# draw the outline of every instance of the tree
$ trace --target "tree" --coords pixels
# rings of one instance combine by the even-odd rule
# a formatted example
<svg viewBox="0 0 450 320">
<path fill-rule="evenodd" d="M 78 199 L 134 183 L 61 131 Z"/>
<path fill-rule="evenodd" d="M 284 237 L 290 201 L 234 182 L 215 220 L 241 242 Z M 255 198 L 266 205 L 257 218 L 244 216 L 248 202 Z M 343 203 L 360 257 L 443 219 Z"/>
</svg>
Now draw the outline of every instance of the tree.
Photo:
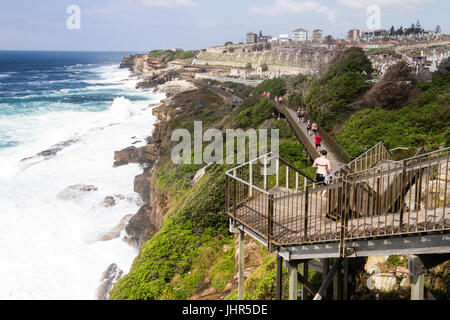
<svg viewBox="0 0 450 320">
<path fill-rule="evenodd" d="M 260 30 L 259 35 L 259 37 L 262 37 L 263 35 L 262 30 Z"/>
<path fill-rule="evenodd" d="M 328 45 L 329 49 L 334 39 L 333 38 L 331 35 L 329 35 L 325 37 L 325 41 Z"/>
<path fill-rule="evenodd" d="M 268 71 L 268 67 L 267 62 L 266 64 L 265 62 L 261 64 L 262 71 L 264 72 Z"/>
<path fill-rule="evenodd" d="M 423 29 L 422 28 L 419 19 L 416 23 L 415 28 L 419 30 Z"/>
<path fill-rule="evenodd" d="M 395 110 L 404 107 L 412 96 L 414 96 L 414 85 L 415 81 L 412 68 L 403 60 L 389 67 L 378 83 L 367 93 L 365 97 L 367 102 L 371 104 L 375 107 L 378 106 L 387 109 L 393 109 Z"/>
<path fill-rule="evenodd" d="M 435 33 L 438 34 L 442 33 L 441 32 L 441 28 L 440 25 L 437 25 L 435 29 Z"/>
<path fill-rule="evenodd" d="M 235 48 L 233 47 L 232 47 L 228 49 L 229 54 L 230 53 L 234 53 L 235 52 Z"/>
<path fill-rule="evenodd" d="M 271 50 L 272 49 L 272 45 L 270 43 L 266 43 L 265 46 L 265 50 Z"/>
<path fill-rule="evenodd" d="M 390 30 L 390 36 L 394 36 L 395 34 L 395 29 L 393 25 Z"/>
<path fill-rule="evenodd" d="M 233 42 L 229 41 L 227 41 L 224 45 L 224 46 L 233 45 Z"/>
<path fill-rule="evenodd" d="M 245 69 L 250 70 L 252 69 L 252 64 L 249 62 L 248 62 L 245 67 Z"/>
</svg>

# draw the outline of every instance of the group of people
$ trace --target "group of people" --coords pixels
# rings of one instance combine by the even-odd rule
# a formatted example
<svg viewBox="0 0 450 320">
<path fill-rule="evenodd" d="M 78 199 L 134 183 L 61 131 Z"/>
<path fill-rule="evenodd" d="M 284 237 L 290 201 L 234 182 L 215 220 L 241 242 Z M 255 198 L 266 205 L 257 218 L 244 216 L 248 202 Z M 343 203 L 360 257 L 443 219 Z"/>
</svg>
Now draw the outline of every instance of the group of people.
<svg viewBox="0 0 450 320">
<path fill-rule="evenodd" d="M 326 176 L 330 173 L 332 169 L 330 160 L 327 157 L 328 152 L 325 150 L 321 150 L 321 145 L 323 139 L 318 132 L 318 125 L 315 121 L 311 123 L 308 119 L 306 126 L 308 136 L 314 134 L 314 138 L 316 149 L 320 156 L 314 162 L 313 167 L 317 169 L 316 180 L 318 184 L 326 184 Z M 297 112 L 298 122 L 304 124 L 305 118 L 305 111 L 303 107 L 298 107 Z M 271 95 L 270 92 L 264 92 L 263 97 L 270 100 Z M 276 103 L 282 103 L 282 97 L 277 97 L 277 95 L 274 99 Z M 322 196 L 327 192 L 323 191 Z"/>
<path fill-rule="evenodd" d="M 271 93 L 269 92 L 263 92 L 262 96 L 265 98 L 267 98 L 269 101 L 271 98 Z M 277 103 L 282 103 L 283 99 L 280 95 L 280 97 L 276 96 L 275 95 L 274 100 Z"/>
<path fill-rule="evenodd" d="M 320 154 L 321 150 L 321 143 L 323 139 L 318 132 L 318 124 L 315 122 L 311 123 L 310 119 L 309 121 L 308 119 L 306 126 L 308 136 L 311 136 L 313 133 L 316 147 L 316 149 Z M 304 108 L 298 108 L 297 111 L 297 115 L 299 123 L 304 123 L 305 117 L 305 112 Z"/>
<path fill-rule="evenodd" d="M 313 167 L 317 169 L 316 180 L 318 184 L 325 184 L 325 180 L 326 176 L 330 173 L 332 169 L 330 160 L 326 158 L 328 153 L 325 149 L 321 151 L 321 145 L 323 139 L 318 132 L 318 125 L 315 121 L 311 124 L 311 120 L 307 120 L 306 127 L 308 136 L 314 135 L 314 140 L 317 151 L 321 156 L 314 161 Z M 303 124 L 305 120 L 305 111 L 302 107 L 297 109 L 298 122 Z M 321 194 L 324 195 L 325 191 Z"/>
</svg>

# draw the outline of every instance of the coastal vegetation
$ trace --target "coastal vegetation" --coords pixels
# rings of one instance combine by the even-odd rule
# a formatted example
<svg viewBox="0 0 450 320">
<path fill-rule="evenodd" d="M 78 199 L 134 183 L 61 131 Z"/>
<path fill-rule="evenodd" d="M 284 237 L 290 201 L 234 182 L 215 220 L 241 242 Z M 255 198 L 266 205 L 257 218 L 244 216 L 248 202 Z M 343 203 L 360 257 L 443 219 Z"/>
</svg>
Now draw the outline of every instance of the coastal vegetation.
<svg viewBox="0 0 450 320">
<path fill-rule="evenodd" d="M 244 100 L 236 107 L 227 106 L 220 97 L 210 91 L 204 86 L 198 89 L 181 93 L 174 97 L 169 104 L 156 109 L 167 119 L 160 124 L 162 132 L 159 137 L 162 156 L 152 177 L 152 183 L 157 192 L 167 198 L 168 211 L 164 218 L 161 230 L 144 244 L 129 273 L 116 283 L 111 293 L 111 299 L 172 299 L 205 298 L 236 299 L 236 248 L 235 237 L 229 234 L 227 217 L 225 211 L 225 173 L 231 166 L 214 164 L 197 183 L 193 184 L 192 179 L 203 165 L 176 165 L 170 161 L 169 152 L 174 143 L 170 141 L 171 132 L 177 128 L 185 128 L 192 133 L 194 121 L 202 121 L 204 130 L 214 128 L 222 130 L 240 128 L 245 129 L 254 128 L 278 129 L 280 134 L 280 153 L 283 158 L 308 174 L 314 173 L 308 156 L 287 121 L 275 119 L 273 102 L 260 98 L 263 91 L 270 92 L 272 96 L 286 96 L 292 107 L 305 106 L 312 117 L 331 133 L 350 156 L 355 157 L 382 140 L 390 148 L 409 146 L 408 150 L 397 156 L 402 157 L 414 154 L 418 147 L 425 146 L 429 151 L 442 145 L 449 146 L 450 82 L 448 61 L 443 63 L 430 82 L 425 82 L 414 77 L 410 68 L 402 63 L 392 66 L 377 84 L 372 83 L 373 67 L 363 50 L 353 48 L 339 52 L 317 76 L 296 76 L 279 79 L 266 80 L 256 88 L 234 83 L 219 84 L 229 88 Z M 252 258 L 257 260 L 245 282 L 245 299 L 274 299 L 275 293 L 276 257 L 251 239 L 246 245 L 254 247 Z M 362 271 L 355 284 L 355 297 L 366 299 L 371 298 L 364 285 L 367 275 Z M 440 286 L 435 284 L 435 277 L 427 273 L 427 286 L 434 288 L 433 294 L 443 297 L 447 296 Z M 320 274 L 310 269 L 308 279 L 317 290 L 321 280 Z M 388 261 L 389 267 L 403 267 L 405 258 L 391 257 Z M 446 270 L 435 273 L 440 277 L 446 277 Z M 395 293 L 390 298 L 401 298 L 401 294 Z M 282 286 L 287 287 L 286 275 Z"/>
<path fill-rule="evenodd" d="M 280 130 L 280 153 L 302 170 L 311 165 L 306 153 L 285 121 L 273 119 L 274 107 L 268 100 L 258 101 L 251 97 L 252 89 L 241 85 L 233 88 L 241 94 L 245 94 L 243 103 L 234 108 L 225 105 L 219 97 L 204 88 L 179 94 L 171 105 L 159 107 L 160 111 L 172 118 L 164 124 L 165 135 L 161 144 L 163 157 L 151 180 L 158 192 L 167 196 L 169 210 L 164 219 L 161 230 L 142 246 L 140 254 L 135 260 L 130 272 L 116 284 L 110 294 L 111 299 L 188 299 L 204 286 L 215 288 L 216 294 L 225 296 L 233 293 L 229 285 L 234 275 L 236 266 L 235 260 L 234 237 L 228 233 L 228 220 L 225 211 L 225 171 L 232 167 L 225 165 L 213 165 L 196 185 L 192 185 L 192 179 L 202 165 L 175 165 L 168 156 L 172 143 L 169 139 L 172 131 L 177 128 L 186 128 L 193 133 L 193 121 L 203 121 L 203 127 L 214 127 L 224 130 L 228 128 L 263 128 Z M 273 285 L 263 268 L 259 275 L 252 278 L 250 287 L 256 289 L 248 291 L 251 296 L 268 298 L 273 297 L 273 290 L 261 289 Z M 274 263 L 268 263 L 268 267 L 272 267 Z"/>
<path fill-rule="evenodd" d="M 173 50 L 169 50 L 171 49 L 167 50 L 154 50 L 149 52 L 148 55 L 149 57 L 156 58 L 159 62 L 163 63 L 167 63 L 176 60 L 190 59 L 194 58 L 198 51 L 192 50 L 188 50 L 186 51 L 181 49 Z"/>
</svg>

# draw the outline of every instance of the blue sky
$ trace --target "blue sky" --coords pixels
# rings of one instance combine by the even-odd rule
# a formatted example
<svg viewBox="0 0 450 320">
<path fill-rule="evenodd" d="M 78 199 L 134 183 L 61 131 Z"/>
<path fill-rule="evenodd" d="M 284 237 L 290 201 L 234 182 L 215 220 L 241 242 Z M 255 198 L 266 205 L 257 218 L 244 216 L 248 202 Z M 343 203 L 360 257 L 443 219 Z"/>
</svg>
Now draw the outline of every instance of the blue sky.
<svg viewBox="0 0 450 320">
<path fill-rule="evenodd" d="M 0 2 L 0 50 L 93 50 L 116 51 L 146 51 L 159 48 L 203 48 L 224 43 L 229 40 L 235 42 L 244 41 L 245 32 L 263 30 L 264 34 L 277 36 L 282 33 L 290 33 L 294 29 L 300 27 L 310 30 L 318 28 L 324 30 L 324 35 L 342 36 L 351 28 L 367 29 L 366 22 L 369 16 L 366 12 L 368 5 L 378 5 L 381 9 L 381 26 L 388 29 L 391 25 L 408 27 L 419 19 L 425 29 L 434 29 L 438 23 L 445 32 L 450 32 L 450 1 L 445 0 L 200 0 L 15 0 Z M 66 11 L 69 5 L 78 5 L 81 10 L 81 30 L 69 30 L 66 26 L 66 21 L 69 17 Z"/>
</svg>

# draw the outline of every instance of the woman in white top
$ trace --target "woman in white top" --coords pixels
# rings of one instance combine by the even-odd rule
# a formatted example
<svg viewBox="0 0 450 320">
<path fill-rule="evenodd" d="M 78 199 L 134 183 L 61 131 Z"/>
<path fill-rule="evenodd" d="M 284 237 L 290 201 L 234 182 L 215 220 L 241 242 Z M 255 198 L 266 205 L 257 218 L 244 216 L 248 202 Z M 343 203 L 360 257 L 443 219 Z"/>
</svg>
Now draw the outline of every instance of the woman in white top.
<svg viewBox="0 0 450 320">
<path fill-rule="evenodd" d="M 317 169 L 316 176 L 316 180 L 318 184 L 322 184 L 326 185 L 325 180 L 326 176 L 330 173 L 332 169 L 330 160 L 328 159 L 327 158 L 327 151 L 322 149 L 321 153 L 321 157 L 317 158 L 314 162 L 313 167 Z M 323 191 L 322 196 L 324 196 L 326 192 L 326 191 L 327 190 Z"/>
</svg>

